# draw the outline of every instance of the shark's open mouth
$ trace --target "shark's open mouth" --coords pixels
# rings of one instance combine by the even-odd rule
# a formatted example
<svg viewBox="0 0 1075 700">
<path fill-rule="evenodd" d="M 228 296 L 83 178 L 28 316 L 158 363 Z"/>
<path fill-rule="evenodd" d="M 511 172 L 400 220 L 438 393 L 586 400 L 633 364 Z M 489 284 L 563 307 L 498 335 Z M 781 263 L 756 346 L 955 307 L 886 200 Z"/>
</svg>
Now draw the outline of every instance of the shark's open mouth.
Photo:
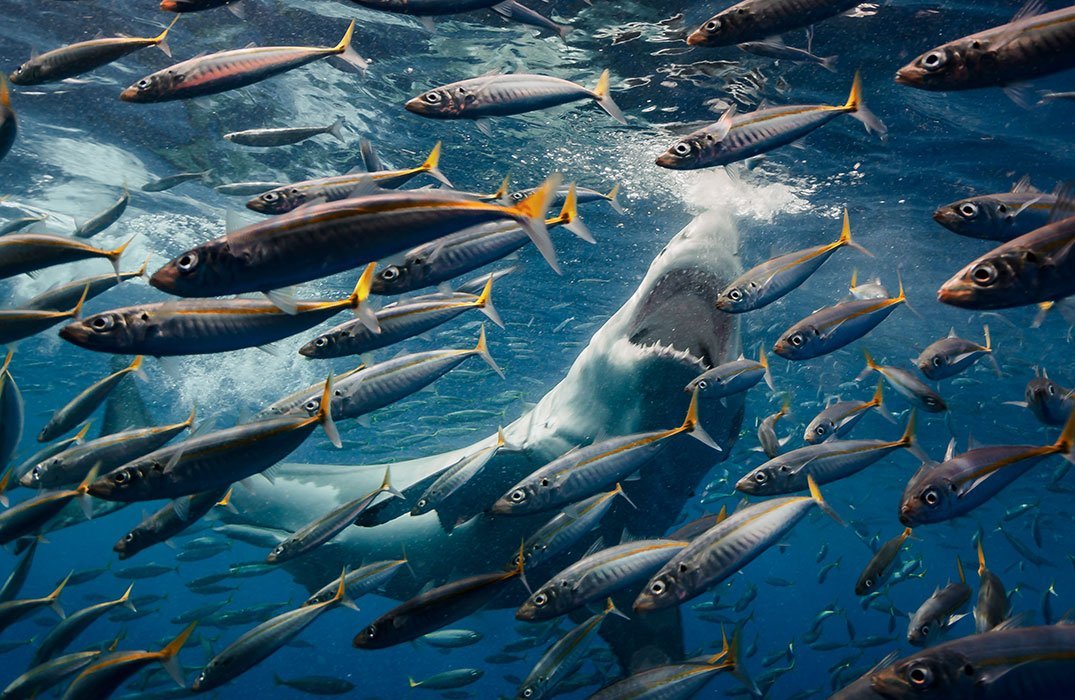
<svg viewBox="0 0 1075 700">
<path fill-rule="evenodd" d="M 638 308 L 630 328 L 629 341 L 646 352 L 696 365 L 701 372 L 710 369 L 722 361 L 721 355 L 725 344 L 722 340 L 734 333 L 734 318 L 716 309 L 715 302 L 724 284 L 713 273 L 693 268 L 681 268 L 669 272 L 660 278 Z"/>
</svg>

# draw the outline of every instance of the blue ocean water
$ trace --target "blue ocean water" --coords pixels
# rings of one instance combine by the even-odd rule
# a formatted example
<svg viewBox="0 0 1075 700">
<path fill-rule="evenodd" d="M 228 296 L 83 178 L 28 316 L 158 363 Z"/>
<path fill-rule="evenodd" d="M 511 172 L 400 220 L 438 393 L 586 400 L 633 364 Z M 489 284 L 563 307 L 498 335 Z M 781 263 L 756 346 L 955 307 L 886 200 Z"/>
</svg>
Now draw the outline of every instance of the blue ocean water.
<svg viewBox="0 0 1075 700">
<path fill-rule="evenodd" d="M 368 138 L 392 167 L 411 167 L 442 140 L 442 169 L 460 189 L 492 192 L 506 173 L 520 186 L 536 186 L 551 171 L 600 191 L 621 185 L 622 216 L 600 201 L 581 210 L 597 246 L 553 232 L 564 275 L 555 275 L 530 246 L 521 251 L 518 270 L 495 284 L 494 299 L 507 328 L 489 328 L 490 348 L 507 379 L 502 380 L 473 360 L 420 393 L 372 415 L 372 425 L 344 424 L 342 452 L 316 432 L 288 461 L 352 468 L 433 456 L 467 447 L 527 413 L 564 375 L 597 330 L 628 300 L 665 244 L 699 213 L 732 217 L 739 232 L 738 258 L 746 269 L 776 254 L 834 241 L 846 206 L 855 238 L 876 257 L 841 251 L 798 290 L 741 320 L 742 347 L 749 357 L 810 311 L 844 298 L 853 268 L 895 290 L 899 273 L 914 311 L 901 308 L 862 341 L 817 360 L 795 363 L 772 357 L 776 394 L 759 387 L 748 394 L 739 440 L 697 483 L 679 483 L 673 469 L 660 478 L 689 493 L 666 518 L 676 522 L 738 504 L 734 481 L 765 460 L 757 451 L 756 424 L 792 395 L 792 414 L 777 429 L 799 447 L 803 428 L 830 397 L 869 399 L 873 378 L 852 385 L 863 364 L 863 346 L 884 363 L 902 366 L 951 328 L 975 341 L 988 323 L 1002 378 L 985 363 L 938 387 L 952 409 L 948 416 L 919 416 L 919 441 L 935 460 L 953 437 L 1000 444 L 1050 444 L 1058 434 L 1015 405 L 1038 367 L 1069 388 L 1075 381 L 1070 323 L 1055 311 L 1035 328 L 1036 308 L 974 313 L 939 304 L 934 293 L 947 278 L 994 244 L 956 236 L 931 221 L 935 207 L 972 194 L 1005 191 L 1025 174 L 1045 192 L 1072 175 L 1075 104 L 1061 99 L 1025 109 L 996 89 L 932 94 L 894 84 L 894 70 L 935 45 L 1007 21 L 1019 8 L 1016 2 L 889 2 L 817 25 L 813 52 L 840 56 L 836 72 L 720 49 L 688 48 L 682 37 L 726 3 L 552 1 L 533 8 L 575 27 L 566 41 L 481 11 L 437 19 L 434 34 L 412 19 L 334 1 L 244 0 L 244 18 L 221 9 L 182 16 L 169 40 L 176 59 L 247 45 L 332 45 L 351 18 L 357 20 L 355 47 L 372 65 L 361 78 L 319 62 L 248 88 L 194 101 L 137 106 L 116 100 L 119 90 L 170 62 L 151 48 L 70 82 L 12 90 L 20 137 L 0 165 L 0 215 L 49 214 L 36 229 L 65 234 L 130 187 L 133 202 L 121 221 L 93 241 L 108 248 L 135 236 L 121 267 L 131 270 L 149 255 L 151 271 L 182 251 L 225 232 L 225 218 L 243 204 L 196 181 L 153 195 L 137 189 L 154 177 L 211 169 L 212 184 L 251 180 L 284 182 L 339 173 L 360 164 L 358 138 Z M 885 609 L 863 608 L 852 587 L 877 542 L 900 534 L 896 506 L 918 461 L 901 453 L 823 491 L 849 528 L 812 514 L 777 546 L 713 591 L 723 608 L 708 616 L 691 605 L 715 599 L 707 594 L 683 606 L 684 649 L 718 650 L 722 627 L 742 622 L 745 669 L 755 679 L 782 668 L 767 697 L 824 697 L 892 651 L 906 655 L 906 614 L 954 576 L 958 556 L 977 591 L 975 535 L 981 532 L 989 564 L 1011 591 L 1012 608 L 1041 623 L 1046 598 L 1056 619 L 1075 604 L 1069 481 L 1054 457 L 965 518 L 917 530 L 901 556 L 921 563 L 884 596 Z M 152 596 L 136 621 L 95 623 L 71 648 L 123 636 L 120 649 L 157 649 L 182 628 L 170 620 L 197 606 L 229 598 L 228 609 L 270 602 L 297 607 L 321 572 L 312 562 L 228 582 L 235 590 L 206 597 L 190 592 L 184 583 L 265 557 L 266 551 L 234 540 L 227 551 L 203 561 L 176 561 L 185 539 L 212 535 L 210 520 L 188 529 L 173 549 L 160 544 L 120 564 L 111 545 L 161 502 L 154 501 L 51 533 L 40 546 L 22 596 L 46 595 L 69 570 L 109 569 L 60 596 L 67 613 L 122 593 L 129 581 L 116 575 L 124 566 L 156 563 L 177 569 L 135 583 L 133 597 Z M 332 609 L 272 658 L 216 692 L 236 697 L 302 695 L 272 680 L 320 674 L 350 680 L 350 696 L 391 698 L 432 692 L 407 683 L 450 669 L 477 668 L 485 675 L 461 691 L 471 698 L 509 697 L 557 633 L 550 631 L 511 664 L 486 661 L 525 636 L 508 609 L 488 609 L 451 625 L 483 634 L 477 645 L 443 652 L 421 642 L 373 652 L 353 648 L 351 638 L 398 601 L 372 594 L 357 601 L 361 611 Z M 195 406 L 217 426 L 226 426 L 289 392 L 356 366 L 357 358 L 312 362 L 294 352 L 313 332 L 284 341 L 273 355 L 256 349 L 147 364 L 147 382 L 132 382 L 156 423 L 179 421 Z M 652 164 L 686 126 L 713 120 L 732 102 L 744 112 L 760 103 L 843 103 L 856 68 L 862 72 L 866 101 L 890 129 L 884 143 L 843 117 L 748 169 L 672 172 Z M 626 126 L 587 103 L 493 121 L 488 136 L 468 122 L 426 121 L 401 109 L 404 101 L 434 86 L 496 70 L 552 74 L 592 87 L 607 67 Z M 100 34 L 150 36 L 171 18 L 150 2 L 0 0 L 0 65 L 7 71 L 37 52 Z M 10 369 L 25 398 L 26 427 L 15 461 L 32 454 L 38 430 L 59 405 L 118 366 L 111 357 L 67 345 L 53 329 L 19 343 Z M 435 583 L 497 567 L 507 543 L 462 533 L 446 540 L 380 543 L 414 559 L 419 578 L 436 568 Z M 236 489 L 237 519 L 273 525 L 265 498 L 317 517 L 311 494 L 323 494 L 325 511 L 344 496 L 313 478 L 289 496 L 287 479 Z M 219 138 L 225 132 L 271 125 L 328 124 L 338 116 L 345 122 L 346 146 L 326 136 L 279 149 L 245 149 Z M 46 609 L 4 630 L 0 642 L 27 641 L 3 653 L 3 685 L 22 672 L 55 617 Z M 97 259 L 3 281 L 8 307 L 59 283 L 108 270 Z M 208 658 L 253 625 L 201 626 L 180 658 L 189 683 Z M 468 315 L 404 346 L 407 351 L 472 346 L 481 321 Z M 87 313 L 164 298 L 148 285 L 131 281 L 88 303 Z M 621 674 L 611 654 L 597 653 L 578 672 L 592 683 L 564 697 L 584 697 Z M 304 298 L 338 298 L 354 286 L 351 272 L 302 286 Z M 676 386 L 604 386 L 598 378 L 591 401 L 631 393 L 680 392 Z M 832 604 L 843 612 L 823 624 L 824 652 L 801 641 L 819 611 Z M 857 437 L 898 437 L 898 429 L 871 414 L 855 431 Z M 1033 90 L 1071 91 L 1075 78 L 1071 72 L 1034 81 Z M 724 675 L 709 683 L 701 697 L 743 687 Z M 617 517 L 638 536 L 652 533 L 624 507 Z M 169 697 L 174 689 L 161 683 L 143 697 Z M 1040 559 L 1031 562 L 1009 542 L 1009 535 Z M 969 618 L 956 625 L 954 637 L 974 632 Z M 902 415 L 907 403 L 891 395 L 890 408 Z M 142 692 L 144 675 L 119 692 Z M 12 569 L 17 557 L 4 553 L 1 573 Z M 798 31 L 785 38 L 799 47 L 806 41 Z M 34 495 L 18 488 L 13 502 Z"/>
</svg>

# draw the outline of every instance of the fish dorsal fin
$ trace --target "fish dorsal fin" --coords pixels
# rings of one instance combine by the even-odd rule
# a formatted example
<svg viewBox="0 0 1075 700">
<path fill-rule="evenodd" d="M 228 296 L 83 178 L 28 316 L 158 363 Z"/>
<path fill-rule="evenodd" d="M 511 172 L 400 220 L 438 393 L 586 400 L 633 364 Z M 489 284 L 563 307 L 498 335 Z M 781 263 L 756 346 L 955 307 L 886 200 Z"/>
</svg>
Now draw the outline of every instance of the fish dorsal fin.
<svg viewBox="0 0 1075 700">
<path fill-rule="evenodd" d="M 1052 224 L 1075 215 L 1075 181 L 1067 181 L 1058 185 L 1055 193 L 1056 201 L 1051 211 L 1048 223 Z"/>
<path fill-rule="evenodd" d="M 1045 12 L 1046 8 L 1043 0 L 1028 0 L 1017 12 L 1012 19 L 1013 23 L 1028 19 L 1041 14 Z"/>
<path fill-rule="evenodd" d="M 892 651 L 875 664 L 863 677 L 869 677 L 893 664 L 900 656 L 900 652 L 896 651 Z"/>
<path fill-rule="evenodd" d="M 956 446 L 956 440 L 953 436 L 950 440 L 947 447 L 944 459 L 946 462 L 950 460 L 955 456 Z"/>
<path fill-rule="evenodd" d="M 587 549 L 584 554 L 582 558 L 588 557 L 603 549 L 604 549 L 604 537 L 598 537 Z"/>
<path fill-rule="evenodd" d="M 954 327 L 951 327 L 947 337 L 949 338 L 953 338 L 957 337 Z"/>
<path fill-rule="evenodd" d="M 715 142 L 720 142 L 724 140 L 731 128 L 733 120 L 737 111 L 737 105 L 732 104 L 721 116 L 717 122 L 713 126 L 709 134 Z"/>
<path fill-rule="evenodd" d="M 978 449 L 983 445 L 971 434 L 969 434 L 967 443 L 968 451 Z"/>
<path fill-rule="evenodd" d="M 1012 193 L 1037 193 L 1041 191 L 1032 185 L 1029 174 L 1023 176 L 1020 180 L 1013 185 L 1012 189 Z"/>
<path fill-rule="evenodd" d="M 733 514 L 737 513 L 746 508 L 749 507 L 750 503 L 746 498 L 742 498 L 736 506 L 732 512 Z"/>
<path fill-rule="evenodd" d="M 1025 612 L 1021 612 L 1005 619 L 989 632 L 995 632 L 1003 630 L 1008 630 L 1018 628 L 1024 625 L 1028 618 L 1028 614 Z"/>
</svg>

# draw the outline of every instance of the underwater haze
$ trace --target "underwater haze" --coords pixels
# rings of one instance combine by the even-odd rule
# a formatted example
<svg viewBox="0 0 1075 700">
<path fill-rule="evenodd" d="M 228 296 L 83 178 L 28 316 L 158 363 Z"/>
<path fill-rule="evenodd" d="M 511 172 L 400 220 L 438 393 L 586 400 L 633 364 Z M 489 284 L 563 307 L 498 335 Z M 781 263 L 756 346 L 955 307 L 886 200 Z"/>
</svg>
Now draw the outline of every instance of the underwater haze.
<svg viewBox="0 0 1075 700">
<path fill-rule="evenodd" d="M 0 0 L 0 289 L 0 339 L 10 352 L 0 373 L 0 583 L 0 698 L 338 697 L 544 698 L 1075 698 L 1075 508 L 1075 338 L 1075 7 L 1066 0 L 1020 1 L 654 0 L 410 0 Z"/>
</svg>

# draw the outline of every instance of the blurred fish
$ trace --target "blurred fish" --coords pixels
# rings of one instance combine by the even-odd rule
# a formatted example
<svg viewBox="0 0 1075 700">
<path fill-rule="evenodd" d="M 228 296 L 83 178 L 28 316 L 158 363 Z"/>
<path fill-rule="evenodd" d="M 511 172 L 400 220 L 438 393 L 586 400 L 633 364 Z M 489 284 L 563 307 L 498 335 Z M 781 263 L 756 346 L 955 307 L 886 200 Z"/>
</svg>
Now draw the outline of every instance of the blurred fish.
<svg viewBox="0 0 1075 700">
<path fill-rule="evenodd" d="M 391 560 L 375 562 L 367 564 L 345 574 L 344 580 L 348 598 L 352 601 L 368 593 L 378 589 L 394 577 L 400 568 L 409 562 L 405 560 Z M 325 602 L 334 596 L 336 589 L 336 582 L 332 582 L 310 596 L 302 605 L 307 606 Z"/>
<path fill-rule="evenodd" d="M 132 271 L 99 275 L 75 280 L 55 286 L 33 297 L 21 306 L 26 309 L 49 310 L 60 310 L 72 308 L 85 293 L 87 302 L 119 284 L 128 280 L 145 277 L 149 258 L 148 257 L 139 269 Z"/>
<path fill-rule="evenodd" d="M 164 565 L 151 563 L 142 565 L 130 566 L 116 570 L 112 573 L 118 578 L 128 580 L 141 580 L 153 578 L 178 571 L 178 567 L 172 567 Z"/>
<path fill-rule="evenodd" d="M 156 512 L 147 516 L 137 525 L 113 545 L 113 550 L 118 553 L 120 560 L 124 560 L 156 544 L 167 541 L 192 526 L 228 495 L 226 487 L 181 497 L 167 504 Z"/>
<path fill-rule="evenodd" d="M 866 125 L 867 130 L 883 136 L 887 133 L 886 127 L 863 103 L 860 75 L 856 73 L 849 97 L 845 105 L 788 105 L 775 107 L 761 106 L 754 112 L 738 116 L 734 105 L 723 113 L 718 122 L 691 133 L 674 144 L 655 161 L 658 166 L 676 170 L 687 170 L 713 167 L 735 163 L 792 143 L 842 115 L 848 114 Z"/>
<path fill-rule="evenodd" d="M 812 54 L 810 47 L 803 49 L 787 45 L 779 36 L 760 41 L 739 42 L 737 45 L 739 49 L 755 55 L 798 63 L 803 63 L 816 65 L 832 72 L 837 72 L 835 67 L 838 57 L 834 56 L 823 57 Z"/>
<path fill-rule="evenodd" d="M 42 664 L 37 664 L 11 682 L 0 694 L 6 700 L 31 700 L 41 695 L 50 688 L 57 685 L 98 659 L 103 652 L 98 650 L 76 652 L 58 657 Z"/>
<path fill-rule="evenodd" d="M 1024 5 L 1010 23 L 970 35 L 939 46 L 921 55 L 898 71 L 896 77 L 897 83 L 925 90 L 960 90 L 998 86 L 1015 96 L 1018 85 L 1025 81 L 1075 67 L 1075 7 L 1068 7 L 1046 13 L 1043 1 L 1032 0 Z M 1026 101 L 1019 97 L 1018 102 L 1022 105 Z"/>
<path fill-rule="evenodd" d="M 789 360 L 803 360 L 818 357 L 832 352 L 865 336 L 891 314 L 897 306 L 907 302 L 901 282 L 898 297 L 878 300 L 861 300 L 847 301 L 815 312 L 785 331 L 774 346 L 775 353 Z"/>
<path fill-rule="evenodd" d="M 960 235 L 988 240 L 1009 241 L 1046 225 L 1057 200 L 1057 193 L 1047 195 L 1030 185 L 1029 176 L 1025 176 L 1007 193 L 980 195 L 960 200 L 937 209 L 933 215 L 934 220 L 946 228 Z"/>
<path fill-rule="evenodd" d="M 790 411 L 790 397 L 786 397 L 784 402 L 779 411 L 764 418 L 759 424 L 757 433 L 761 449 L 767 457 L 773 458 L 779 455 L 784 445 L 791 439 L 790 435 L 783 438 L 778 438 L 775 431 L 776 423 Z"/>
<path fill-rule="evenodd" d="M 1072 452 L 1075 447 L 1075 413 L 1073 413 L 1056 442 L 1047 446 L 1011 445 L 980 447 L 956 456 L 952 444 L 944 462 L 924 464 L 905 487 L 899 510 L 900 521 L 907 526 L 943 522 L 967 513 L 990 499 L 1019 477 L 1051 455 L 1059 455 L 1070 461 L 1074 459 Z"/>
<path fill-rule="evenodd" d="M 130 201 L 130 195 L 125 186 L 123 193 L 116 202 L 103 211 L 97 214 L 80 224 L 76 223 L 76 227 L 72 235 L 78 238 L 89 238 L 109 228 L 123 215 Z"/>
<path fill-rule="evenodd" d="M 861 597 L 881 588 L 888 579 L 892 572 L 892 566 L 899 554 L 906 539 L 910 537 L 912 532 L 911 528 L 907 526 L 901 534 L 885 542 L 868 563 L 860 575 L 855 586 L 855 593 Z"/>
<path fill-rule="evenodd" d="M 31 669 L 55 658 L 63 651 L 83 632 L 98 619 L 117 607 L 125 606 L 134 611 L 135 607 L 130 600 L 130 594 L 133 582 L 119 598 L 87 607 L 66 617 L 53 627 L 35 648 L 30 664 Z"/>
<path fill-rule="evenodd" d="M 890 294 L 882 285 L 879 278 L 866 282 L 862 284 L 858 284 L 858 270 L 854 269 L 852 276 L 849 291 L 853 298 L 859 300 L 888 298 Z"/>
<path fill-rule="evenodd" d="M 49 595 L 40 598 L 18 599 L 7 601 L 0 603 L 0 632 L 5 630 L 20 619 L 41 608 L 49 606 L 61 619 L 65 617 L 63 610 L 58 602 L 58 598 L 69 580 L 65 578 Z"/>
<path fill-rule="evenodd" d="M 502 16 L 507 20 L 536 27 L 557 34 L 561 40 L 565 42 L 568 35 L 574 28 L 569 25 L 557 23 L 515 0 L 505 0 L 494 5 L 491 9 Z"/>
<path fill-rule="evenodd" d="M 140 38 L 122 36 L 96 39 L 76 43 L 35 55 L 12 72 L 10 76 L 11 83 L 27 86 L 56 82 L 83 74 L 109 64 L 127 55 L 146 47 L 155 46 L 167 55 L 171 55 L 166 39 L 169 31 L 178 19 L 178 16 L 156 37 Z"/>
<path fill-rule="evenodd" d="M 428 174 L 449 188 L 451 184 L 438 167 L 441 153 L 441 142 L 437 142 L 425 161 L 416 167 L 398 170 L 355 171 L 342 175 L 317 178 L 259 190 L 256 197 L 246 203 L 246 208 L 265 214 L 284 214 L 305 205 L 331 202 L 349 198 L 356 193 L 374 186 L 386 190 L 397 189 L 420 174 Z"/>
<path fill-rule="evenodd" d="M 578 186 L 572 182 L 572 186 L 558 188 L 549 206 L 554 207 L 558 206 L 563 207 L 570 195 L 571 187 L 575 188 L 577 204 L 582 204 L 605 201 L 619 214 L 623 214 L 624 210 L 618 199 L 621 187 L 617 182 L 606 194 L 590 188 Z M 507 194 L 510 199 L 517 202 L 524 200 L 538 188 L 528 188 L 526 189 L 513 191 Z M 488 197 L 497 201 L 503 195 L 499 192 Z M 505 189 L 508 180 L 505 180 Z"/>
<path fill-rule="evenodd" d="M 0 279 L 6 279 L 24 273 L 32 273 L 51 266 L 98 257 L 107 258 L 111 263 L 119 276 L 119 259 L 133 238 L 117 248 L 110 250 L 100 249 L 76 239 L 50 234 L 38 234 L 26 233 L 0 237 Z"/>
<path fill-rule="evenodd" d="M 469 668 L 456 669 L 436 674 L 420 681 L 416 681 L 408 677 L 409 688 L 422 688 L 432 690 L 445 690 L 464 687 L 473 683 L 480 679 L 483 674 L 481 670 Z"/>
<path fill-rule="evenodd" d="M 188 182 L 200 180 L 207 183 L 213 170 L 211 169 L 199 172 L 187 172 L 169 176 L 150 181 L 143 185 L 140 189 L 144 192 L 159 192 L 169 190 L 181 184 Z"/>
<path fill-rule="evenodd" d="M 79 317 L 88 290 L 84 290 L 82 296 L 72 309 L 65 311 L 54 311 L 27 309 L 0 309 L 0 344 L 11 345 L 19 341 L 42 332 L 66 319 Z"/>
<path fill-rule="evenodd" d="M 959 582 L 949 583 L 943 588 L 936 589 L 911 617 L 907 634 L 908 643 L 917 646 L 930 646 L 946 633 L 948 629 L 966 615 L 958 613 L 970 601 L 971 589 L 966 583 L 962 562 L 957 558 L 957 567 L 959 575 Z"/>
<path fill-rule="evenodd" d="M 228 183 L 215 186 L 214 190 L 222 194 L 232 196 L 251 196 L 261 194 L 274 189 L 284 186 L 285 183 L 264 181 L 248 181 L 246 182 L 240 182 Z"/>
<path fill-rule="evenodd" d="M 25 229 L 48 218 L 47 214 L 42 215 L 28 216 L 7 220 L 0 227 L 0 235 L 6 235 L 20 231 Z"/>
<path fill-rule="evenodd" d="M 1068 389 L 1053 381 L 1048 377 L 1047 372 L 1043 369 L 1040 376 L 1030 381 L 1025 388 L 1025 402 L 1018 404 L 1029 408 L 1038 420 L 1046 425 L 1055 426 L 1063 425 L 1071 414 L 1075 412 L 1075 388 Z"/>
<path fill-rule="evenodd" d="M 89 386 L 62 407 L 54 412 L 40 432 L 37 438 L 39 442 L 48 442 L 68 432 L 87 419 L 107 398 L 109 394 L 124 377 L 132 374 L 145 376 L 142 370 L 143 357 L 139 355 L 125 368 L 113 373 Z"/>
<path fill-rule="evenodd" d="M 127 102 L 148 103 L 187 99 L 224 92 L 247 86 L 320 59 L 335 56 L 354 69 L 364 71 L 368 64 L 350 46 L 355 24 L 353 20 L 340 42 L 332 47 L 254 47 L 208 54 L 193 58 L 147 76 L 122 92 L 119 98 Z"/>
<path fill-rule="evenodd" d="M 879 381 L 873 397 L 870 401 L 838 401 L 828 406 L 809 423 L 804 433 L 803 440 L 810 444 L 818 444 L 835 437 L 842 437 L 849 433 L 853 428 L 871 408 L 877 409 L 877 412 L 891 422 L 895 420 L 885 406 L 883 400 L 883 382 Z"/>
<path fill-rule="evenodd" d="M 39 544 L 42 538 L 38 537 L 33 537 L 25 551 L 21 555 L 0 589 L 0 603 L 6 602 L 16 599 L 27 579 Z"/>
<path fill-rule="evenodd" d="M 935 381 L 951 377 L 963 372 L 983 357 L 988 356 L 993 363 L 997 375 L 1001 377 L 1001 371 L 993 353 L 988 325 L 984 326 L 985 346 L 959 338 L 952 329 L 947 337 L 930 344 L 914 362 L 927 378 Z"/>
<path fill-rule="evenodd" d="M 355 685 L 349 681 L 329 676 L 308 676 L 285 679 L 274 673 L 273 678 L 274 685 L 288 687 L 307 694 L 324 696 L 341 695 L 348 693 L 354 689 Z"/>
<path fill-rule="evenodd" d="M 716 304 L 719 309 L 728 313 L 742 313 L 764 308 L 797 288 L 819 269 L 841 247 L 850 247 L 862 253 L 873 256 L 866 249 L 852 241 L 848 212 L 845 208 L 842 232 L 838 240 L 829 244 L 785 254 L 771 259 L 751 269 L 729 284 L 719 295 Z"/>
<path fill-rule="evenodd" d="M 227 7 L 237 16 L 241 18 L 244 14 L 241 8 L 244 6 L 245 0 L 161 0 L 160 7 L 161 11 L 166 11 L 180 13 L 197 12 L 220 7 Z"/>
<path fill-rule="evenodd" d="M 595 88 L 591 90 L 566 80 L 550 76 L 523 73 L 513 74 L 492 73 L 438 87 L 408 101 L 404 105 L 407 110 L 418 115 L 438 119 L 472 119 L 485 134 L 492 135 L 492 129 L 481 120 L 486 118 L 516 115 L 584 100 L 592 100 L 621 124 L 627 122 L 609 92 L 609 70 L 604 70 Z"/>
<path fill-rule="evenodd" d="M 18 128 L 16 114 L 12 108 L 7 78 L 0 73 L 0 161 L 8 154 L 16 138 Z"/>
<path fill-rule="evenodd" d="M 313 137 L 324 134 L 329 134 L 342 143 L 346 143 L 342 130 L 343 122 L 339 116 L 333 123 L 327 126 L 315 127 L 293 127 L 252 129 L 224 134 L 223 139 L 240 145 L 258 147 L 270 147 L 296 144 Z"/>
<path fill-rule="evenodd" d="M 185 686 L 176 656 L 193 631 L 198 622 L 194 622 L 182 631 L 179 635 L 160 650 L 155 652 L 144 651 L 112 652 L 104 655 L 79 673 L 67 688 L 63 696 L 63 700 L 100 700 L 111 695 L 129 678 L 153 662 L 161 663 L 178 685 Z"/>
<path fill-rule="evenodd" d="M 609 597 L 604 609 L 585 620 L 562 636 L 545 652 L 526 677 L 516 693 L 517 700 L 539 700 L 553 695 L 556 688 L 579 664 L 592 638 L 609 614 L 615 614 L 627 618 L 619 612 Z"/>
<path fill-rule="evenodd" d="M 687 44 L 714 47 L 727 46 L 765 39 L 799 28 L 804 28 L 853 9 L 860 3 L 853 0 L 743 0 L 713 16 L 688 36 Z"/>
<path fill-rule="evenodd" d="M 13 351 L 9 350 L 0 366 L 0 465 L 4 465 L 1 483 L 6 487 L 13 474 L 9 466 L 21 440 L 25 422 L 25 407 L 22 394 L 9 369 L 13 358 Z M 4 506 L 8 506 L 8 498 L 0 488 L 0 501 Z"/>
<path fill-rule="evenodd" d="M 461 629 L 449 630 L 439 630 L 422 636 L 420 640 L 432 646 L 440 648 L 460 648 L 469 646 L 475 644 L 483 639 L 483 635 L 476 631 Z"/>
</svg>

